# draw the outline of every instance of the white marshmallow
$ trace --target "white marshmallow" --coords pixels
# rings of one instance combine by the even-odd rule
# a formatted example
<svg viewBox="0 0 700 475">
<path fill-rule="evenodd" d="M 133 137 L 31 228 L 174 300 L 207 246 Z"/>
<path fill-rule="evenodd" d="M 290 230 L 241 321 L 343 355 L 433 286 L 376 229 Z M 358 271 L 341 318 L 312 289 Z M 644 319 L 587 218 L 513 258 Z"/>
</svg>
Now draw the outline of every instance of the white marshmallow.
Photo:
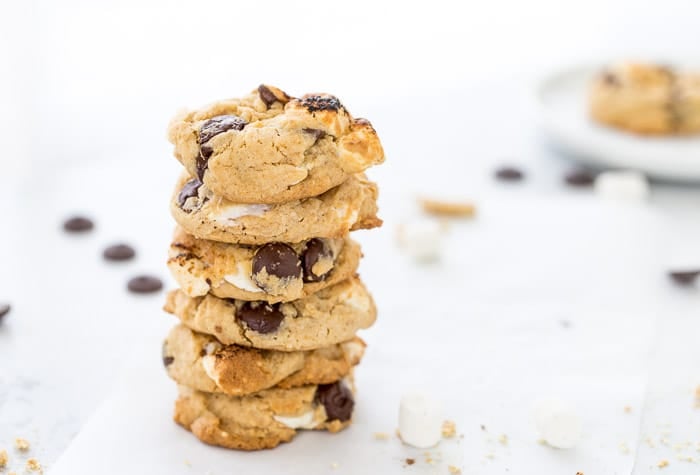
<svg viewBox="0 0 700 475">
<path fill-rule="evenodd" d="M 541 438 L 549 445 L 556 448 L 564 449 L 573 448 L 579 441 L 581 437 L 582 427 L 581 419 L 577 412 L 565 402 L 556 398 L 544 399 L 537 402 L 534 409 L 534 420 L 536 428 L 539 433 Z"/>
<path fill-rule="evenodd" d="M 270 209 L 270 205 L 260 204 L 234 204 L 232 205 L 224 206 L 214 212 L 209 212 L 209 218 L 224 225 L 237 219 L 244 216 L 261 216 Z"/>
<path fill-rule="evenodd" d="M 399 226 L 397 237 L 400 248 L 407 254 L 419 262 L 427 262 L 437 260 L 440 256 L 444 232 L 442 225 L 436 220 L 425 218 L 411 220 L 404 223 Z"/>
<path fill-rule="evenodd" d="M 399 431 L 401 439 L 406 444 L 419 448 L 429 448 L 438 444 L 442 437 L 443 410 L 440 402 L 432 399 L 428 395 L 417 393 L 412 393 L 403 396 L 401 400 L 399 412 Z"/>
<path fill-rule="evenodd" d="M 252 261 L 241 261 L 236 264 L 236 268 L 237 272 L 234 274 L 230 274 L 224 275 L 224 280 L 238 288 L 244 290 L 251 292 L 263 292 L 263 290 L 259 288 L 251 278 L 252 270 Z"/>
<path fill-rule="evenodd" d="M 594 185 L 595 192 L 603 199 L 620 202 L 641 202 L 647 200 L 650 194 L 650 187 L 647 179 L 645 175 L 636 171 L 608 171 L 600 174 L 596 177 Z"/>
</svg>

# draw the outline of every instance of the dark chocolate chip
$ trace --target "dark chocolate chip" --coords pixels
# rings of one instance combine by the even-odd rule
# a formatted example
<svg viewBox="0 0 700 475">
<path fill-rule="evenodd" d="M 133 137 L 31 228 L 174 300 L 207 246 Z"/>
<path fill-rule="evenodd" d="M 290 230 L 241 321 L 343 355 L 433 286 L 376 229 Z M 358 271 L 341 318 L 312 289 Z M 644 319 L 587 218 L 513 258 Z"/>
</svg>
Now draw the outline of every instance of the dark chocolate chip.
<svg viewBox="0 0 700 475">
<path fill-rule="evenodd" d="M 277 98 L 273 92 L 269 88 L 264 85 L 260 85 L 258 88 L 258 92 L 261 99 L 265 104 L 268 108 L 277 101 Z"/>
<path fill-rule="evenodd" d="M 496 178 L 503 181 L 521 181 L 524 177 L 524 172 L 517 168 L 510 166 L 503 166 L 505 167 L 498 168 L 495 173 Z"/>
<path fill-rule="evenodd" d="M 0 321 L 10 312 L 11 308 L 10 304 L 6 303 L 0 303 Z"/>
<path fill-rule="evenodd" d="M 301 130 L 306 133 L 314 136 L 315 141 L 317 141 L 326 136 L 326 132 L 322 131 L 324 130 L 309 128 L 305 128 Z"/>
<path fill-rule="evenodd" d="M 146 275 L 142 275 L 133 278 L 129 280 L 127 286 L 128 290 L 134 293 L 149 293 L 156 292 L 162 289 L 163 285 L 161 280 L 155 277 Z"/>
<path fill-rule="evenodd" d="M 411 458 L 406 458 L 405 462 L 406 462 L 407 465 L 411 465 L 415 464 L 415 459 Z"/>
<path fill-rule="evenodd" d="M 281 279 L 296 278 L 301 278 L 302 274 L 302 269 L 300 260 L 293 248 L 284 243 L 275 242 L 264 245 L 257 250 L 252 260 L 252 266 L 253 278 L 264 270 L 271 276 L 275 276 Z"/>
<path fill-rule="evenodd" d="M 324 280 L 330 272 L 330 270 L 322 275 L 316 275 L 313 271 L 314 266 L 321 258 L 329 258 L 332 254 L 330 249 L 326 246 L 324 241 L 317 238 L 313 238 L 307 242 L 305 250 L 302 257 L 302 261 L 304 273 L 304 282 L 318 282 Z"/>
<path fill-rule="evenodd" d="M 323 110 L 338 111 L 344 107 L 336 97 L 328 95 L 327 96 L 315 95 L 310 95 L 308 96 L 304 96 L 301 100 L 301 104 L 310 112 L 314 112 Z"/>
<path fill-rule="evenodd" d="M 251 330 L 264 334 L 276 332 L 285 316 L 279 309 L 279 304 L 271 304 L 264 302 L 246 302 L 236 313 L 236 317 L 247 325 Z"/>
<path fill-rule="evenodd" d="M 585 187 L 592 186 L 595 180 L 595 175 L 588 171 L 584 170 L 574 170 L 569 172 L 565 176 L 565 182 L 570 185 L 576 187 Z"/>
<path fill-rule="evenodd" d="M 173 363 L 174 361 L 174 357 L 170 356 L 164 356 L 163 359 L 163 365 L 166 367 Z"/>
<path fill-rule="evenodd" d="M 371 125 L 370 121 L 364 118 L 357 118 L 353 120 L 356 125 L 367 125 L 371 127 Z"/>
<path fill-rule="evenodd" d="M 180 207 L 183 207 L 187 199 L 197 196 L 199 189 L 202 185 L 201 179 L 193 178 L 186 183 L 178 195 L 178 203 Z M 199 167 L 199 159 L 197 165 L 197 169 L 198 173 L 200 172 Z"/>
<path fill-rule="evenodd" d="M 64 230 L 71 233 L 78 232 L 85 232 L 89 231 L 93 229 L 94 225 L 93 221 L 83 216 L 74 216 L 64 221 L 63 226 Z"/>
<path fill-rule="evenodd" d="M 697 280 L 700 275 L 700 269 L 696 270 L 678 271 L 673 271 L 669 272 L 670 278 L 676 283 L 682 285 L 691 285 Z"/>
<path fill-rule="evenodd" d="M 351 419 L 354 406 L 354 401 L 352 393 L 342 382 L 338 381 L 330 384 L 319 385 L 316 392 L 315 399 L 323 405 L 326 411 L 327 417 L 329 421 L 338 420 L 342 422 Z"/>
<path fill-rule="evenodd" d="M 212 118 L 203 123 L 200 129 L 199 138 L 199 144 L 202 145 L 206 143 L 215 136 L 232 129 L 240 131 L 247 125 L 246 121 L 239 117 L 234 115 L 221 115 Z"/>
<path fill-rule="evenodd" d="M 602 79 L 605 84 L 612 86 L 619 86 L 620 84 L 619 78 L 613 73 L 608 71 L 604 73 L 603 74 Z"/>
<path fill-rule="evenodd" d="M 123 261 L 132 259 L 135 255 L 135 250 L 130 246 L 126 244 L 120 243 L 107 247 L 103 252 L 103 256 L 106 260 L 117 261 Z"/>
</svg>

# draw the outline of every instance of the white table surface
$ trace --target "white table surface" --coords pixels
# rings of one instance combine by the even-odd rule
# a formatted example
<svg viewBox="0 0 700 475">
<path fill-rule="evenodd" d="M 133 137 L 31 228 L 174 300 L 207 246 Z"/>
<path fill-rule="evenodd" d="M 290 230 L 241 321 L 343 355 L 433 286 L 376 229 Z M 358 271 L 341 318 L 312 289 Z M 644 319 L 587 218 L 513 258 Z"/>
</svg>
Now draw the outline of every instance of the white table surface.
<svg viewBox="0 0 700 475">
<path fill-rule="evenodd" d="M 697 368 L 700 292 L 671 286 L 665 275 L 668 261 L 699 263 L 700 190 L 656 184 L 649 205 L 620 209 L 598 201 L 589 191 L 572 191 L 561 184 L 561 174 L 568 166 L 539 141 L 525 91 L 506 90 L 499 100 L 517 102 L 522 115 L 504 118 L 484 94 L 492 84 L 462 92 L 412 103 L 389 99 L 365 109 L 383 138 L 389 161 L 371 173 L 382 186 L 381 206 L 386 225 L 379 231 L 357 233 L 366 254 L 360 270 L 380 307 L 378 324 L 363 335 L 371 346 L 358 373 L 362 422 L 348 437 L 358 437 L 358 431 L 393 430 L 389 425 L 402 390 L 424 384 L 445 401 L 464 438 L 463 473 L 649 473 L 662 458 L 670 462 L 664 473 L 697 473 L 699 465 L 677 460 L 677 453 L 694 457 L 700 434 L 700 411 L 694 411 L 692 391 L 700 381 Z M 10 447 L 14 437 L 23 436 L 33 442 L 31 453 L 50 468 L 104 399 L 115 390 L 124 393 L 125 381 L 153 381 L 154 388 L 162 387 L 165 374 L 149 380 L 150 362 L 131 378 L 123 371 L 144 355 L 159 359 L 161 341 L 173 321 L 160 310 L 164 295 L 134 297 L 123 288 L 128 277 L 143 270 L 167 277 L 164 259 L 172 224 L 166 203 L 178 169 L 156 125 L 153 144 L 134 144 L 131 153 L 77 160 L 73 166 L 59 170 L 31 170 L 22 177 L 2 177 L 5 198 L 0 203 L 7 228 L 0 241 L 2 296 L 14 305 L 0 329 L 0 447 Z M 393 241 L 396 224 L 413 214 L 416 194 L 459 196 L 477 201 L 480 211 L 477 220 L 452 227 L 441 264 L 419 268 L 399 252 Z M 528 409 L 537 397 L 561 394 L 578 407 L 584 419 L 584 440 L 575 451 L 557 451 L 537 444 Z M 140 252 L 135 262 L 113 265 L 100 261 L 102 246 L 120 239 L 133 243 Z M 83 210 L 97 220 L 96 231 L 86 236 L 67 236 L 59 230 L 62 217 Z M 492 182 L 491 169 L 499 162 L 523 164 L 529 175 L 523 184 L 505 185 Z M 125 419 L 122 428 L 102 427 L 104 432 L 119 440 L 116 430 L 139 430 L 140 419 Z M 130 457 L 117 446 L 103 448 L 119 460 Z M 341 463 L 342 473 L 362 473 L 357 467 Z M 673 445 L 692 441 L 693 447 L 676 453 Z M 508 447 L 495 442 L 501 432 L 510 436 Z M 190 473 L 206 473 L 207 467 L 195 466 Z M 380 419 L 363 419 L 375 413 L 381 407 Z M 449 110 L 451 120 L 435 119 Z M 629 455 L 619 448 L 622 442 L 631 448 Z M 129 473 L 149 473 L 136 466 Z M 24 459 L 10 449 L 12 460 Z"/>
</svg>

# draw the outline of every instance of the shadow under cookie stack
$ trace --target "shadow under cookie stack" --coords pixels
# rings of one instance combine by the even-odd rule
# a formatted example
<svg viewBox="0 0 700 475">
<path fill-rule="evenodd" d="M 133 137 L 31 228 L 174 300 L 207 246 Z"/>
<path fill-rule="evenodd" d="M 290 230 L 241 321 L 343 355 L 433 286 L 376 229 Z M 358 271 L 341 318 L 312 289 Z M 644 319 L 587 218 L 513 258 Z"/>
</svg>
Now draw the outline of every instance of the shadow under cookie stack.
<svg viewBox="0 0 700 475">
<path fill-rule="evenodd" d="M 384 161 L 382 145 L 368 120 L 353 118 L 335 96 L 312 93 L 296 99 L 276 88 L 263 85 L 243 98 L 220 101 L 204 108 L 179 114 L 170 124 L 168 133 L 176 157 L 187 169 L 180 178 L 171 201 L 171 212 L 178 223 L 169 252 L 168 266 L 180 288 L 168 293 L 165 310 L 180 319 L 163 344 L 163 361 L 170 377 L 178 384 L 179 393 L 173 419 L 205 443 L 243 450 L 269 449 L 292 439 L 299 429 L 318 429 L 336 432 L 350 425 L 354 406 L 353 368 L 363 357 L 365 344 L 355 333 L 375 323 L 375 304 L 356 273 L 362 250 L 349 236 L 350 231 L 381 226 L 376 204 L 377 187 L 362 174 L 366 168 Z"/>
</svg>

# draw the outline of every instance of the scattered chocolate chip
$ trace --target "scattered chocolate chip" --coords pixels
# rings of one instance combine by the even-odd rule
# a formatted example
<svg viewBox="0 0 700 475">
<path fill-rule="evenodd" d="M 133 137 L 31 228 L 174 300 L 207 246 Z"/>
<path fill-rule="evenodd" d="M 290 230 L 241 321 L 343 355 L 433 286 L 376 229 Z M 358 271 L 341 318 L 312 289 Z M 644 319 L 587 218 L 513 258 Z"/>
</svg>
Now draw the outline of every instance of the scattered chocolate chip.
<svg viewBox="0 0 700 475">
<path fill-rule="evenodd" d="M 565 182 L 570 185 L 576 187 L 585 187 L 592 186 L 595 180 L 595 175 L 587 170 L 575 170 L 568 172 L 565 176 Z"/>
<path fill-rule="evenodd" d="M 166 367 L 173 363 L 174 361 L 174 357 L 170 356 L 164 356 L 163 359 L 163 365 Z"/>
<path fill-rule="evenodd" d="M 411 458 L 406 458 L 405 462 L 406 462 L 407 465 L 413 465 L 415 463 L 415 459 Z"/>
<path fill-rule="evenodd" d="M 193 178 L 186 183 L 178 195 L 178 203 L 180 207 L 183 207 L 185 203 L 189 198 L 197 196 L 199 189 L 202 185 L 201 179 Z M 199 164 L 198 160 L 197 167 L 198 174 L 200 173 Z M 203 174 L 204 169 L 200 172 Z"/>
<path fill-rule="evenodd" d="M 215 136 L 232 129 L 240 131 L 247 125 L 246 121 L 239 117 L 234 115 L 221 115 L 212 118 L 203 123 L 200 129 L 199 138 L 199 144 L 202 145 L 206 143 Z"/>
<path fill-rule="evenodd" d="M 258 248 L 252 260 L 252 278 L 261 288 L 265 289 L 265 283 L 257 277 L 264 269 L 269 276 L 274 276 L 280 279 L 302 278 L 302 269 L 300 260 L 293 248 L 283 243 L 273 242 Z"/>
<path fill-rule="evenodd" d="M 676 283 L 682 285 L 691 285 L 697 280 L 700 275 L 700 269 L 696 270 L 682 271 L 673 271 L 669 272 L 670 278 Z"/>
<path fill-rule="evenodd" d="M 331 250 L 326 246 L 324 241 L 317 238 L 313 238 L 307 242 L 305 250 L 303 254 L 302 259 L 304 274 L 304 282 L 318 282 L 324 280 L 330 272 L 331 269 L 320 275 L 316 275 L 313 271 L 313 267 L 320 259 L 329 258 L 332 256 Z"/>
<path fill-rule="evenodd" d="M 264 334 L 275 332 L 279 327 L 285 315 L 279 309 L 279 304 L 271 304 L 264 302 L 246 302 L 236 313 L 236 318 L 245 323 L 251 330 Z"/>
<path fill-rule="evenodd" d="M 334 383 L 319 385 L 316 392 L 315 399 L 323 405 L 326 411 L 327 417 L 329 421 L 335 420 L 346 421 L 351 418 L 354 406 L 354 401 L 352 393 L 342 382 L 338 381 Z"/>
<path fill-rule="evenodd" d="M 93 229 L 94 225 L 93 221 L 83 216 L 74 216 L 64 221 L 63 226 L 64 230 L 71 233 L 76 232 L 85 232 L 89 231 Z"/>
<path fill-rule="evenodd" d="M 495 177 L 503 181 L 521 181 L 524 177 L 524 172 L 517 168 L 510 166 L 505 166 L 496 170 Z"/>
<path fill-rule="evenodd" d="M 327 134 L 323 130 L 310 128 L 305 128 L 301 130 L 306 133 L 314 136 L 315 141 L 317 141 L 324 137 Z"/>
<path fill-rule="evenodd" d="M 324 96 L 318 95 L 306 95 L 301 100 L 301 104 L 310 112 L 314 112 L 324 110 L 337 111 L 343 108 L 343 107 L 338 98 L 328 95 Z"/>
<path fill-rule="evenodd" d="M 258 92 L 261 99 L 265 104 L 268 108 L 277 101 L 277 98 L 273 92 L 269 88 L 264 85 L 260 85 L 258 88 Z"/>
<path fill-rule="evenodd" d="M 0 303 L 0 321 L 10 312 L 11 308 L 10 304 L 6 303 Z"/>
<path fill-rule="evenodd" d="M 126 244 L 121 243 L 107 247 L 103 252 L 103 256 L 106 260 L 117 261 L 123 261 L 132 259 L 135 255 L 135 250 L 130 246 Z"/>
<path fill-rule="evenodd" d="M 162 289 L 163 285 L 161 280 L 152 276 L 143 275 L 132 278 L 128 282 L 128 290 L 134 293 L 149 293 L 156 292 Z"/>
</svg>

